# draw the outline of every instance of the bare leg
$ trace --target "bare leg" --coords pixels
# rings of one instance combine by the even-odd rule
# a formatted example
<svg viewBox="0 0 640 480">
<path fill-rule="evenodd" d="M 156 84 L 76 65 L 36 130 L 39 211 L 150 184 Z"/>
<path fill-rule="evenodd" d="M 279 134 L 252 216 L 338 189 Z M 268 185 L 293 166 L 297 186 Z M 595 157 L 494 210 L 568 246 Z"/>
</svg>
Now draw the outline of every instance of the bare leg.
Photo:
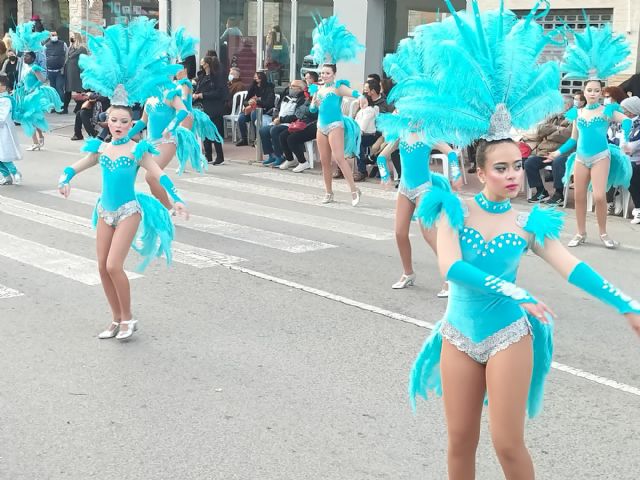
<svg viewBox="0 0 640 480">
<path fill-rule="evenodd" d="M 325 191 L 329 194 L 333 193 L 332 188 L 332 178 L 331 155 L 331 149 L 328 138 L 318 130 L 317 132 L 316 139 L 322 168 L 323 178 L 325 186 Z"/>
<path fill-rule="evenodd" d="M 155 197 L 168 209 L 172 209 L 172 204 L 165 189 L 160 185 L 159 180 L 156 179 L 147 171 L 145 175 L 145 179 L 148 184 L 153 195 Z M 164 170 L 174 157 L 176 152 L 176 144 L 166 143 L 168 144 L 161 144 L 157 147 L 161 155 L 154 157 L 160 168 Z"/>
<path fill-rule="evenodd" d="M 139 225 L 141 218 L 139 213 L 125 219 L 116 227 L 111 244 L 106 262 L 106 268 L 116 290 L 120 307 L 121 315 L 121 320 L 126 321 L 131 320 L 132 316 L 131 312 L 130 287 L 128 279 L 124 270 L 124 263 Z M 122 330 L 126 331 L 126 327 Z"/>
<path fill-rule="evenodd" d="M 107 270 L 107 260 L 111 246 L 115 229 L 109 226 L 100 218 L 97 225 L 96 246 L 99 272 L 103 288 L 112 312 L 113 321 L 119 323 L 122 318 L 118 296 L 115 287 Z M 113 330 L 111 325 L 109 329 Z"/>
<path fill-rule="evenodd" d="M 480 434 L 480 423 L 486 386 L 485 377 L 485 367 L 474 360 L 443 339 L 441 358 L 441 372 L 445 412 L 448 434 L 448 479 L 453 480 L 475 480 L 475 456 Z"/>
<path fill-rule="evenodd" d="M 412 250 L 409 236 L 411 219 L 415 209 L 415 205 L 406 197 L 398 193 L 396 205 L 395 226 L 395 235 L 397 245 L 405 276 L 413 274 L 412 261 Z"/>
<path fill-rule="evenodd" d="M 526 336 L 516 343 L 492 357 L 489 361 L 486 368 L 486 378 L 489 400 L 489 413 L 491 434 L 495 450 L 505 475 L 506 480 L 534 480 L 535 475 L 532 461 L 524 441 L 524 435 L 526 408 L 531 377 L 533 358 L 531 336 Z"/>
<path fill-rule="evenodd" d="M 357 190 L 353 176 L 353 172 L 350 163 L 345 159 L 344 152 L 344 130 L 341 128 L 336 128 L 330 132 L 328 138 L 331 148 L 332 153 L 349 186 L 351 193 L 355 192 Z"/>
<path fill-rule="evenodd" d="M 607 234 L 607 212 L 606 189 L 610 166 L 610 159 L 598 161 L 591 169 L 591 181 L 597 221 L 600 235 Z"/>
<path fill-rule="evenodd" d="M 578 234 L 582 235 L 586 235 L 586 214 L 587 192 L 591 174 L 592 171 L 576 160 L 574 170 L 574 185 L 575 205 Z"/>
</svg>

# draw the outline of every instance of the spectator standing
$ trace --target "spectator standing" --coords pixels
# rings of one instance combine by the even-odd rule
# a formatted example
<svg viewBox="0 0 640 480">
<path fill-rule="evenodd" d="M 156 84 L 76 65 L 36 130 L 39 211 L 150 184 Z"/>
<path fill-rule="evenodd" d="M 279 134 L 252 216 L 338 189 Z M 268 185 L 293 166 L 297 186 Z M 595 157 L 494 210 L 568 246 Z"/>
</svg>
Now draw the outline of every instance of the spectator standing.
<svg viewBox="0 0 640 480">
<path fill-rule="evenodd" d="M 6 76 L 12 89 L 13 89 L 17 80 L 18 66 L 18 58 L 15 51 L 10 48 L 7 52 L 8 56 L 0 68 L 0 76 Z"/>
<path fill-rule="evenodd" d="M 7 51 L 13 49 L 12 41 L 10 36 L 8 32 L 7 31 L 2 39 L 2 40 L 7 49 Z"/>
<path fill-rule="evenodd" d="M 82 35 L 78 33 L 73 33 L 70 39 L 70 46 L 68 50 L 68 54 L 64 69 L 65 87 L 65 93 L 62 113 L 68 113 L 68 107 L 72 97 L 72 92 L 83 92 L 82 81 L 80 75 L 80 70 L 78 62 L 80 55 L 89 53 L 83 43 Z M 77 102 L 73 113 L 77 113 L 82 106 Z"/>
<path fill-rule="evenodd" d="M 552 160 L 548 158 L 549 154 L 556 150 L 570 138 L 572 133 L 572 124 L 562 114 L 551 117 L 539 125 L 533 135 L 526 135 L 522 138 L 531 148 L 534 154 L 525 159 L 525 170 L 530 188 L 535 189 L 528 201 L 530 203 L 544 202 L 551 205 L 561 205 L 564 201 L 564 186 L 562 181 L 565 171 L 566 163 L 570 152 L 563 154 Z M 553 183 L 555 191 L 551 198 L 544 186 L 540 170 L 550 165 L 552 166 Z M 565 103 L 565 109 L 567 110 L 573 105 L 570 96 Z"/>
<path fill-rule="evenodd" d="M 64 69 L 67 59 L 68 47 L 66 43 L 60 40 L 56 31 L 51 31 L 49 41 L 45 44 L 46 60 L 46 71 L 50 86 L 56 90 L 61 99 L 65 98 L 65 84 Z"/>
<path fill-rule="evenodd" d="M 222 68 L 220 62 L 217 57 L 204 57 L 200 63 L 201 69 L 203 73 L 198 78 L 193 96 L 194 104 L 194 108 L 201 108 L 210 118 L 220 133 L 224 131 L 223 118 L 225 107 L 229 93 L 226 80 L 222 75 Z M 204 139 L 205 156 L 208 162 L 218 166 L 224 162 L 224 154 L 221 142 L 213 142 L 208 139 Z M 214 162 L 212 155 L 212 143 L 215 148 L 216 154 L 216 158 Z"/>
<path fill-rule="evenodd" d="M 632 164 L 632 175 L 629 190 L 634 206 L 632 213 L 633 217 L 631 224 L 640 224 L 640 97 L 634 96 L 621 101 L 621 106 L 625 114 L 632 119 L 632 129 L 630 134 L 629 141 L 625 149 L 625 153 L 629 154 Z"/>
<path fill-rule="evenodd" d="M 297 166 L 297 162 L 285 162 L 284 155 L 280 139 L 281 135 L 284 131 L 288 131 L 289 125 L 297 119 L 296 112 L 306 101 L 304 94 L 304 82 L 301 80 L 294 80 L 290 85 L 288 94 L 284 97 L 274 118 L 271 125 L 261 127 L 259 132 L 263 151 L 269 157 L 263 162 L 263 166 L 279 167 L 286 164 L 285 169 L 292 167 Z"/>
<path fill-rule="evenodd" d="M 8 52 L 7 54 L 8 48 L 6 44 L 5 44 L 3 40 L 0 40 L 0 66 L 3 65 L 6 60 L 8 56 Z"/>
<path fill-rule="evenodd" d="M 261 71 L 255 73 L 254 80 L 249 88 L 243 111 L 239 116 L 238 121 L 238 125 L 241 135 L 241 139 L 236 144 L 236 146 L 248 146 L 248 134 L 247 123 L 253 126 L 256 119 L 255 109 L 260 108 L 266 113 L 273 109 L 275 105 L 275 94 L 274 85 L 268 81 L 265 73 Z M 263 115 L 263 125 L 269 124 L 271 120 L 270 115 Z"/>
<path fill-rule="evenodd" d="M 246 85 L 242 82 L 240 69 L 236 67 L 232 67 L 229 71 L 228 79 L 228 83 L 229 97 L 226 103 L 225 112 L 226 114 L 230 114 L 232 110 L 233 106 L 232 104 L 234 95 L 239 92 L 246 91 Z"/>
</svg>

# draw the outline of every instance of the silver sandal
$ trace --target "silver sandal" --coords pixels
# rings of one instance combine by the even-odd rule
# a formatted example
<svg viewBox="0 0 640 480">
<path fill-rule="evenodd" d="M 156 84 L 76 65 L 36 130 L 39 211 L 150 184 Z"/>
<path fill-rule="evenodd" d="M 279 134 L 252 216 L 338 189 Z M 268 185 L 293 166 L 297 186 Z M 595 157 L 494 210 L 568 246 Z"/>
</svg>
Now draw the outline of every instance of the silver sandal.
<svg viewBox="0 0 640 480">
<path fill-rule="evenodd" d="M 614 249 L 618 247 L 620 243 L 612 239 L 606 233 L 601 235 L 600 236 L 601 240 L 606 248 L 610 249 Z"/>
<path fill-rule="evenodd" d="M 576 247 L 582 244 L 586 243 L 586 234 L 582 235 L 580 234 L 576 234 L 570 241 L 567 245 L 569 247 Z"/>
</svg>

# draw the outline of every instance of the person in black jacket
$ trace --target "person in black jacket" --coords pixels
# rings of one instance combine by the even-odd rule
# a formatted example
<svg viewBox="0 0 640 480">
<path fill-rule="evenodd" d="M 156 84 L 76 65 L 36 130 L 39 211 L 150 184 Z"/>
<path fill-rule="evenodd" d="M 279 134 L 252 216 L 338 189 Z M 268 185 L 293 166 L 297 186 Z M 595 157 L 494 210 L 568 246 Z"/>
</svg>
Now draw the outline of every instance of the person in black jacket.
<svg viewBox="0 0 640 480">
<path fill-rule="evenodd" d="M 200 63 L 203 74 L 199 76 L 193 97 L 195 108 L 201 108 L 212 120 L 219 132 L 224 132 L 223 119 L 225 105 L 228 95 L 227 79 L 222 77 L 222 71 L 220 63 L 218 59 L 214 57 L 204 57 Z M 222 144 L 205 139 L 204 141 L 205 155 L 208 162 L 217 165 L 224 163 L 224 156 Z M 214 144 L 216 152 L 215 162 L 212 157 L 212 143 Z"/>
<path fill-rule="evenodd" d="M 240 141 L 236 143 L 236 146 L 244 146 L 248 145 L 248 139 L 247 123 L 253 126 L 256 119 L 255 108 L 262 108 L 265 114 L 275 107 L 275 94 L 274 85 L 268 82 L 265 73 L 260 71 L 255 73 L 253 82 L 249 88 L 245 103 L 243 112 L 239 115 L 238 122 L 239 129 L 242 137 Z M 271 120 L 267 114 L 263 118 L 263 125 L 269 124 Z"/>
</svg>

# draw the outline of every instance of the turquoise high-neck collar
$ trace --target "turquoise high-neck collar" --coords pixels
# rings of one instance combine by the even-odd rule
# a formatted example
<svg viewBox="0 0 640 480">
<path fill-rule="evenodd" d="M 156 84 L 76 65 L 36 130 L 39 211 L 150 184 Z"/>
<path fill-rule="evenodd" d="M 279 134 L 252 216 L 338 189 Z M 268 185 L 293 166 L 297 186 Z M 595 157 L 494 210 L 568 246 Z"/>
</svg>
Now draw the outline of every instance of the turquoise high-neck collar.
<svg viewBox="0 0 640 480">
<path fill-rule="evenodd" d="M 584 108 L 588 110 L 594 110 L 602 106 L 602 104 L 600 104 L 599 102 L 591 105 L 586 105 Z"/>
<path fill-rule="evenodd" d="M 117 146 L 125 144 L 129 142 L 130 140 L 131 139 L 126 136 L 120 139 L 112 140 L 111 144 L 115 146 Z"/>
<path fill-rule="evenodd" d="M 474 198 L 477 204 L 484 210 L 490 213 L 495 213 L 493 214 L 508 212 L 511 208 L 511 200 L 509 199 L 499 202 L 495 202 L 490 200 L 485 196 L 483 192 L 479 192 Z"/>
</svg>

